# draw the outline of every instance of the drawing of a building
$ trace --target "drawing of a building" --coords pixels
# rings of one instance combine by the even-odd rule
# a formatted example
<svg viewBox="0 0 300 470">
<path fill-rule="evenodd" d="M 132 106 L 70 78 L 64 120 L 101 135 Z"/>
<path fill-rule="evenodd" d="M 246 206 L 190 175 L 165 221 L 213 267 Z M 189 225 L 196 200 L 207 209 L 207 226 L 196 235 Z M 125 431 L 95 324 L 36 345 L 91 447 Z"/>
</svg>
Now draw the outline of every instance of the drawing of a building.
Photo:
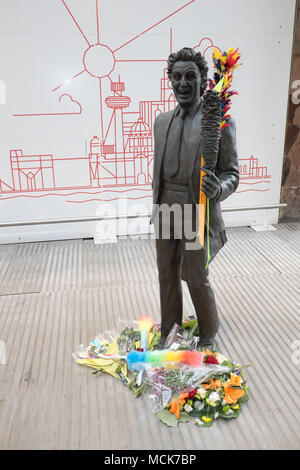
<svg viewBox="0 0 300 470">
<path fill-rule="evenodd" d="M 259 166 L 258 163 L 258 159 L 253 156 L 252 156 L 248 159 L 239 159 L 239 170 L 240 178 L 241 180 L 246 179 L 268 179 L 272 177 L 268 174 L 268 167 L 266 166 Z"/>
<path fill-rule="evenodd" d="M 23 155 L 23 150 L 19 149 L 10 151 L 10 157 L 12 176 L 14 190 L 18 191 L 31 191 L 49 189 L 55 187 L 54 169 L 53 162 L 53 155 Z"/>
<path fill-rule="evenodd" d="M 89 140 L 89 152 L 87 156 L 76 157 L 76 160 L 82 160 L 83 168 L 87 163 L 89 167 L 89 180 L 84 181 L 80 188 L 99 188 L 121 186 L 137 186 L 150 185 L 152 181 L 152 169 L 154 152 L 152 131 L 155 119 L 160 113 L 170 111 L 176 107 L 176 102 L 166 68 L 164 68 L 162 77 L 160 81 L 160 100 L 139 101 L 138 111 L 127 111 L 131 101 L 130 97 L 124 95 L 125 85 L 119 78 L 118 82 L 111 82 L 111 95 L 104 100 L 107 107 L 111 112 L 108 122 L 107 129 L 101 129 L 102 137 L 95 135 Z M 55 186 L 55 163 L 64 160 L 64 165 L 72 166 L 72 158 L 53 158 L 52 154 L 38 155 L 24 155 L 22 149 L 15 149 L 10 151 L 12 184 L 8 184 L 0 179 L 0 192 L 34 192 L 52 189 L 59 189 Z M 240 180 L 259 180 L 272 178 L 268 174 L 268 166 L 259 166 L 257 157 L 252 156 L 248 159 L 239 159 Z M 58 187 L 61 189 L 75 189 L 79 187 L 66 185 Z M 71 167 L 68 173 L 72 172 Z"/>
</svg>

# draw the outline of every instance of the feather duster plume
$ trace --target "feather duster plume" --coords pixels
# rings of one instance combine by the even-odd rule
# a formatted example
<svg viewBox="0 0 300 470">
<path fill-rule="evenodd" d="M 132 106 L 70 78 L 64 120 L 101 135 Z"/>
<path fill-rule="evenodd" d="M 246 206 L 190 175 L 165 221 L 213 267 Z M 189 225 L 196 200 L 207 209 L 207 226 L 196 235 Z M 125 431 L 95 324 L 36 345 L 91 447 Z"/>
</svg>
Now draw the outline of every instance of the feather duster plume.
<svg viewBox="0 0 300 470">
<path fill-rule="evenodd" d="M 204 164 L 205 168 L 215 171 L 218 156 L 220 132 L 221 121 L 222 105 L 221 97 L 217 91 L 213 90 L 208 90 L 203 97 L 203 114 L 201 123 L 202 143 L 202 152 L 204 160 Z"/>
<path fill-rule="evenodd" d="M 240 54 L 238 49 L 231 48 L 227 51 L 224 51 L 223 54 L 217 49 L 215 47 L 212 55 L 213 63 L 215 71 L 213 76 L 213 80 L 209 79 L 209 87 L 211 91 L 217 86 L 219 82 L 223 79 L 222 87 L 220 91 L 220 95 L 222 103 L 221 120 L 220 129 L 222 129 L 229 126 L 228 122 L 230 117 L 229 111 L 231 104 L 231 97 L 238 94 L 237 92 L 230 89 L 232 84 L 233 72 L 240 64 L 238 63 L 240 59 Z"/>
</svg>

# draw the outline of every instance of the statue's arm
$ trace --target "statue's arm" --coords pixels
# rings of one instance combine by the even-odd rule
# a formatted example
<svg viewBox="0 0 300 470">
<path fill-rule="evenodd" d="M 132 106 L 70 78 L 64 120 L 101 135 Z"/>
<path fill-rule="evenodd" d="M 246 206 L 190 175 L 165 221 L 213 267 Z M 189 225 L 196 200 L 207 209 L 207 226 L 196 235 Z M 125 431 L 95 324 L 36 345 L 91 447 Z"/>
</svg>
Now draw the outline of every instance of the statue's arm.
<svg viewBox="0 0 300 470">
<path fill-rule="evenodd" d="M 217 162 L 216 173 L 219 179 L 221 189 L 220 193 L 216 199 L 216 202 L 220 202 L 224 200 L 237 189 L 239 182 L 238 156 L 237 152 L 236 137 L 236 128 L 234 119 L 230 118 L 229 123 L 229 127 L 224 128 L 221 132 L 222 132 L 219 145 L 218 161 Z"/>
</svg>

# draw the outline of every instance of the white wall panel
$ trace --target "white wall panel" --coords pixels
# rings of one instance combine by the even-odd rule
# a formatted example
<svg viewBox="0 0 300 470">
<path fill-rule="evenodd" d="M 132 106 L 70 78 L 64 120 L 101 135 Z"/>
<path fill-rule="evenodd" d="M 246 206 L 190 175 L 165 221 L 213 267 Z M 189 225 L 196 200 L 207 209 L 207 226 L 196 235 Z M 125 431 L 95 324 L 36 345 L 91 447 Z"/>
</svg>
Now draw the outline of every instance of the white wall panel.
<svg viewBox="0 0 300 470">
<path fill-rule="evenodd" d="M 137 0 L 0 0 L 0 54 L 1 60 L 0 83 L 6 94 L 0 105 L 0 222 L 92 217 L 103 214 L 150 213 L 152 197 L 151 187 L 152 129 L 155 109 L 167 110 L 167 102 L 161 99 L 161 81 L 169 52 L 185 46 L 198 47 L 202 52 L 210 43 L 225 51 L 231 47 L 240 47 L 242 65 L 235 72 L 233 86 L 240 94 L 233 97 L 232 114 L 236 121 L 241 174 L 240 185 L 236 193 L 223 203 L 223 208 L 279 204 L 295 6 L 295 0 L 254 0 L 250 2 L 235 0 L 208 2 L 201 0 L 154 0 L 150 2 Z M 0 228 L 0 243 L 95 236 L 99 223 L 83 222 L 74 224 Z M 278 222 L 278 209 L 265 211 L 225 212 L 227 226 Z M 143 220 L 139 229 L 135 220 L 118 226 L 117 232 L 124 234 L 146 229 Z M 113 113 L 112 103 L 121 93 L 128 106 Z M 91 145 L 95 135 L 106 147 L 95 146 L 91 156 Z M 134 158 L 134 136 L 143 139 Z M 108 76 L 98 77 L 109 72 L 109 60 L 114 67 Z M 111 83 L 120 83 L 112 86 L 120 89 L 112 92 Z M 209 49 L 205 56 L 210 64 Z"/>
</svg>

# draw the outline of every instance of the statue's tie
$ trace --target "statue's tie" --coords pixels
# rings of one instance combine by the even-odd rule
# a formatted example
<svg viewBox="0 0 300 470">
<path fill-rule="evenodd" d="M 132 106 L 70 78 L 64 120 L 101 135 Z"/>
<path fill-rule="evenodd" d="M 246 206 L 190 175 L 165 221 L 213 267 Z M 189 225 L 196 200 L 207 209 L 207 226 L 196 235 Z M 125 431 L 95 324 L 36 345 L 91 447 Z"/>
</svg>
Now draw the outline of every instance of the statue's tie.
<svg viewBox="0 0 300 470">
<path fill-rule="evenodd" d="M 169 172 L 170 176 L 175 176 L 179 170 L 180 160 L 180 153 L 183 133 L 184 125 L 185 110 L 181 109 L 180 113 L 178 115 L 175 119 L 174 125 L 172 128 L 170 143 L 170 151 L 171 157 L 169 165 Z"/>
</svg>

